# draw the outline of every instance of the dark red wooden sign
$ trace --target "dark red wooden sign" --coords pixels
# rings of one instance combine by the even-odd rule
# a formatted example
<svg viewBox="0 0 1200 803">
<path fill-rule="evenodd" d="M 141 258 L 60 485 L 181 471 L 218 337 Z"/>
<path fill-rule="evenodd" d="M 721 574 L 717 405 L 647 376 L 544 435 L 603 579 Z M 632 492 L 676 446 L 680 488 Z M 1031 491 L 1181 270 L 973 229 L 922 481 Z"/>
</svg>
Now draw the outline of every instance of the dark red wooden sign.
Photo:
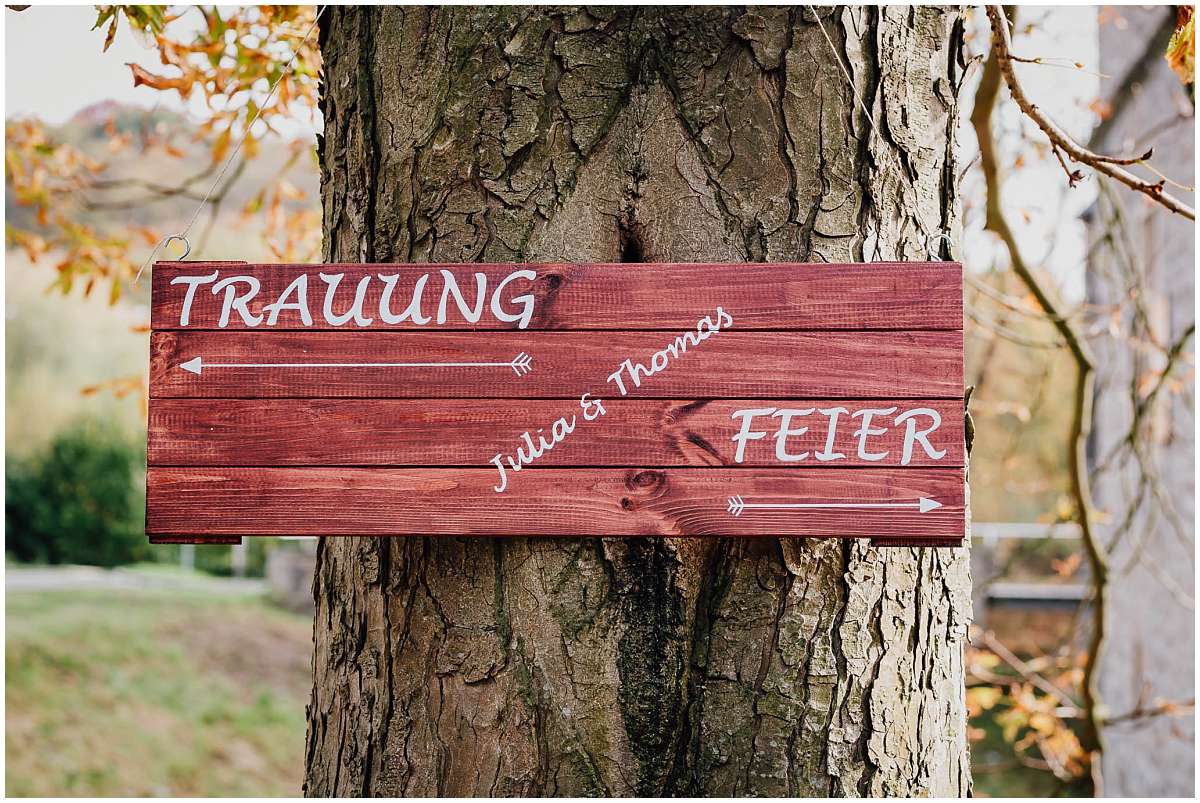
<svg viewBox="0 0 1200 803">
<path fill-rule="evenodd" d="M 254 265 L 238 262 L 165 262 L 153 270 L 146 530 L 153 541 L 230 542 L 248 535 L 508 535 L 868 537 L 881 544 L 958 545 L 964 536 L 962 273 L 957 263 L 792 264 Z"/>
</svg>

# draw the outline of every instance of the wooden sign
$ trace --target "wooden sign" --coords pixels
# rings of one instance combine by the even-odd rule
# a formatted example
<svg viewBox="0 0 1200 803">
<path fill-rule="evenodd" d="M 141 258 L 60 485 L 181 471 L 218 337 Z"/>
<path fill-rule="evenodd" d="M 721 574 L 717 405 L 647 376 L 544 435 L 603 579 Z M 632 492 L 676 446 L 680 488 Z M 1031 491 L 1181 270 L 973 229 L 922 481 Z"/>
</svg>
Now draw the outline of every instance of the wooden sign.
<svg viewBox="0 0 1200 803">
<path fill-rule="evenodd" d="M 154 542 L 235 542 L 246 535 L 737 536 L 865 537 L 881 544 L 957 546 L 964 536 L 962 273 L 957 263 L 794 264 L 254 265 L 237 262 L 162 262 L 153 272 L 146 530 Z"/>
</svg>

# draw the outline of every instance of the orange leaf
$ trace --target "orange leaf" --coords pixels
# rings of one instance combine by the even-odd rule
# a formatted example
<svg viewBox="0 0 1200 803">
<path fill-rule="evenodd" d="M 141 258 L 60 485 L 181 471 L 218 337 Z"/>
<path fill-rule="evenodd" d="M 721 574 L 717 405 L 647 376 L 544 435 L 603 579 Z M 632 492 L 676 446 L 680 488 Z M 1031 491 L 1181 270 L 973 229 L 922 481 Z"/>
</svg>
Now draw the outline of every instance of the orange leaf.
<svg viewBox="0 0 1200 803">
<path fill-rule="evenodd" d="M 1176 28 L 1168 44 L 1166 60 L 1184 84 L 1193 84 L 1195 79 L 1195 49 L 1194 6 L 1178 6 Z"/>
<path fill-rule="evenodd" d="M 212 158 L 213 162 L 221 162 L 230 146 L 231 132 L 230 128 L 224 128 L 218 135 L 213 145 L 212 154 Z"/>
<path fill-rule="evenodd" d="M 1082 563 L 1082 555 L 1079 553 L 1073 553 L 1062 559 L 1051 559 L 1050 564 L 1055 573 L 1061 577 L 1070 577 L 1075 573 Z"/>
<path fill-rule="evenodd" d="M 134 87 L 145 85 L 157 90 L 174 89 L 183 94 L 187 94 L 192 84 L 185 76 L 181 76 L 173 78 L 157 75 L 146 70 L 136 63 L 126 63 L 133 73 Z"/>
</svg>

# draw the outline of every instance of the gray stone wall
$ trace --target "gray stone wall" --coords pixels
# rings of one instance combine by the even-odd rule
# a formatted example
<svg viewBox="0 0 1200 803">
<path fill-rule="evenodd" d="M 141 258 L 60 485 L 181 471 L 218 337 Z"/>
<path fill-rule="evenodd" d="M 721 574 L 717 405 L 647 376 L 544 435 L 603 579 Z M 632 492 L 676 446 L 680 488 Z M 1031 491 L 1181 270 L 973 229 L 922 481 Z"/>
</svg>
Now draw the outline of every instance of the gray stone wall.
<svg viewBox="0 0 1200 803">
<path fill-rule="evenodd" d="M 1192 344 L 1174 375 L 1183 388 L 1164 386 L 1132 440 L 1128 437 L 1137 415 L 1135 397 L 1145 397 L 1168 360 L 1160 348 L 1145 345 L 1149 340 L 1164 346 L 1177 341 L 1194 321 L 1195 225 L 1119 186 L 1102 193 L 1091 220 L 1093 255 L 1088 266 L 1089 300 L 1103 307 L 1128 296 L 1130 286 L 1144 288 L 1136 303 L 1125 302 L 1115 328 L 1102 319 L 1092 342 L 1098 363 L 1091 459 L 1096 507 L 1110 518 L 1103 530 L 1111 555 L 1111 584 L 1105 617 L 1109 629 L 1099 671 L 1100 690 L 1108 715 L 1117 718 L 1167 702 L 1194 698 L 1194 417 Z M 1194 106 L 1162 57 L 1164 32 L 1174 7 L 1127 7 L 1105 11 L 1119 19 L 1101 19 L 1099 68 L 1114 111 L 1092 145 L 1105 153 L 1140 154 L 1153 144 L 1155 167 L 1185 185 L 1194 185 Z M 1126 719 L 1105 726 L 1104 793 L 1109 796 L 1191 796 L 1194 792 L 1194 722 L 1190 710 L 1181 715 Z M 1194 206 L 1194 194 L 1172 187 L 1171 191 Z"/>
</svg>

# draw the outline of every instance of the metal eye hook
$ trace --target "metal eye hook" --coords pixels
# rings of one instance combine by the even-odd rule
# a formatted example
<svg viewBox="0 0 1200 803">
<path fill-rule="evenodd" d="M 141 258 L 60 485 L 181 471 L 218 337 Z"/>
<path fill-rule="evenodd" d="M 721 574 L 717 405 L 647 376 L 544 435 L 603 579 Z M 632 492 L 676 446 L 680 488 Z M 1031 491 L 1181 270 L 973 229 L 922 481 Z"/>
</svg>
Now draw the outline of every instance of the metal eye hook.
<svg viewBox="0 0 1200 803">
<path fill-rule="evenodd" d="M 167 248 L 172 241 L 182 241 L 185 250 L 182 255 L 178 257 L 175 261 L 183 261 L 190 253 L 190 243 L 184 234 L 177 234 L 175 235 L 170 235 L 164 239 L 162 246 L 164 250 Z"/>
<path fill-rule="evenodd" d="M 139 269 L 133 280 L 132 285 L 137 286 L 140 279 L 145 270 L 154 260 L 159 251 L 166 248 L 172 241 L 177 240 L 182 241 L 184 245 L 184 253 L 174 261 L 183 261 L 190 253 L 190 243 L 184 234 L 176 234 L 167 236 L 156 244 L 147 259 Z"/>
<path fill-rule="evenodd" d="M 933 236 L 932 240 L 927 243 L 928 255 L 931 260 L 939 259 L 937 248 L 938 244 L 943 240 L 947 242 L 951 249 L 953 248 L 953 241 L 949 233 L 945 232 L 940 232 Z"/>
</svg>

